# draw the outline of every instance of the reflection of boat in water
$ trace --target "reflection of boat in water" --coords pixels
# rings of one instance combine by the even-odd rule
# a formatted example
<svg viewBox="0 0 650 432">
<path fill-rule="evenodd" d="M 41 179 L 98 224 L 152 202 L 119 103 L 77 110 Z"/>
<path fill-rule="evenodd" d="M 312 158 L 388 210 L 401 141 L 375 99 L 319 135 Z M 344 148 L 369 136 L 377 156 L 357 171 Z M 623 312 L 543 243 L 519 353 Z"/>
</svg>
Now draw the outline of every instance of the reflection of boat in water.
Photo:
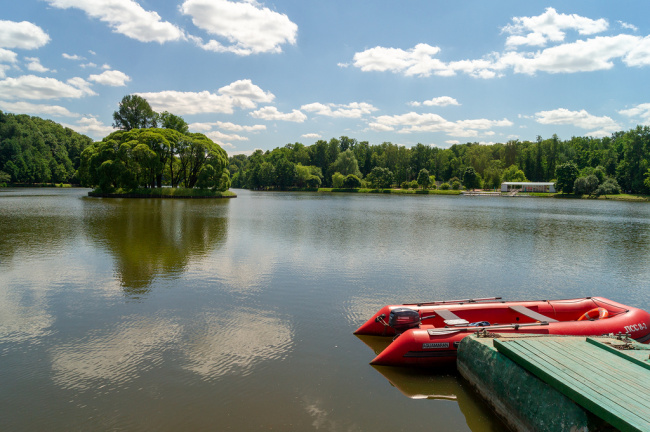
<svg viewBox="0 0 650 432">
<path fill-rule="evenodd" d="M 464 392 L 458 381 L 459 377 L 451 373 L 455 372 L 450 370 L 450 374 L 442 374 L 438 373 L 434 374 L 425 372 L 421 369 L 373 365 L 373 368 L 385 377 L 390 383 L 394 387 L 407 397 L 413 399 L 457 400 L 459 392 Z"/>
<path fill-rule="evenodd" d="M 589 297 L 580 299 L 505 302 L 494 298 L 486 299 L 446 301 L 385 306 L 356 331 L 357 335 L 391 336 L 395 338 L 384 348 L 371 363 L 377 365 L 422 365 L 437 366 L 455 363 L 458 345 L 464 337 L 477 331 L 503 333 L 573 335 L 593 336 L 606 334 L 629 333 L 631 337 L 642 343 L 650 343 L 650 313 L 600 297 Z"/>
<path fill-rule="evenodd" d="M 499 430 L 505 430 L 506 426 L 502 424 L 494 416 L 491 410 L 471 387 L 454 369 L 450 369 L 445 373 L 433 372 L 429 370 L 418 368 L 379 366 L 371 366 L 388 380 L 390 384 L 408 398 L 420 400 L 429 400 L 444 403 L 452 403 L 457 404 L 469 428 L 474 432 L 485 432 Z"/>
</svg>

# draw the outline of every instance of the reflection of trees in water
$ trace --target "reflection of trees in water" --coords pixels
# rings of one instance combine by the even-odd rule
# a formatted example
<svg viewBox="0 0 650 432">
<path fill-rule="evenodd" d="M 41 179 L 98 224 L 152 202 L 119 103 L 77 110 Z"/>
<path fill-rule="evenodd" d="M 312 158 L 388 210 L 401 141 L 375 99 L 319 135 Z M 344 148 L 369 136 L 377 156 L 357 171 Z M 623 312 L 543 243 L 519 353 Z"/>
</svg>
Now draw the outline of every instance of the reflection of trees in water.
<svg viewBox="0 0 650 432">
<path fill-rule="evenodd" d="M 137 297 L 147 293 L 154 278 L 158 276 L 169 277 L 182 273 L 191 259 L 201 257 L 206 255 L 225 241 L 227 233 L 228 202 L 220 200 L 133 199 L 104 199 L 100 200 L 89 200 L 85 210 L 84 226 L 89 237 L 94 241 L 107 249 L 115 258 L 116 266 L 115 270 L 126 295 Z"/>
</svg>

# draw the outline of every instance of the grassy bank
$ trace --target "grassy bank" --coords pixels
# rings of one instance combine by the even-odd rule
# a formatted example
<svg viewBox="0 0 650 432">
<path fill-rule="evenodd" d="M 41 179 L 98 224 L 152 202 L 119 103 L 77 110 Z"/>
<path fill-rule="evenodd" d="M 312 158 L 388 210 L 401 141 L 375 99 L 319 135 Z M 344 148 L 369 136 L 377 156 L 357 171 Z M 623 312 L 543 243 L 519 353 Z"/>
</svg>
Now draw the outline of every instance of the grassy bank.
<svg viewBox="0 0 650 432">
<path fill-rule="evenodd" d="M 234 198 L 237 196 L 234 192 L 228 191 L 213 191 L 209 189 L 165 188 L 155 188 L 151 189 L 138 189 L 127 191 L 120 189 L 112 191 L 108 193 L 98 189 L 92 191 L 87 195 L 94 197 L 121 198 Z"/>
<path fill-rule="evenodd" d="M 456 190 L 426 190 L 416 189 L 418 190 L 410 189 L 381 189 L 359 188 L 352 189 L 344 188 L 319 188 L 317 192 L 331 192 L 354 193 L 374 193 L 397 194 L 413 194 L 436 195 L 459 195 L 463 192 Z"/>
</svg>

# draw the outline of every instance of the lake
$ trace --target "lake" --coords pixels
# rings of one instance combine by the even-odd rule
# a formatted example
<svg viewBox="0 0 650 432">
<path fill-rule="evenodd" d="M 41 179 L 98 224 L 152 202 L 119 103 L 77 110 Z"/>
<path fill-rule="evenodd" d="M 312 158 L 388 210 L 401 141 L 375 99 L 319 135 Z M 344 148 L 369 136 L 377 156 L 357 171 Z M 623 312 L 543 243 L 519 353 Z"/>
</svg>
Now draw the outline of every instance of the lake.
<svg viewBox="0 0 650 432">
<path fill-rule="evenodd" d="M 384 304 L 447 299 L 500 296 L 507 300 L 568 298 L 597 295 L 650 310 L 650 204 L 606 201 L 554 199 L 261 192 L 235 190 L 239 198 L 224 200 L 89 199 L 86 189 L 0 189 L 0 416 L 3 430 L 175 431 L 179 430 L 386 431 L 417 430 L 456 431 L 498 431 L 504 428 L 463 379 L 451 373 L 371 367 L 374 351 L 351 333 Z"/>
</svg>

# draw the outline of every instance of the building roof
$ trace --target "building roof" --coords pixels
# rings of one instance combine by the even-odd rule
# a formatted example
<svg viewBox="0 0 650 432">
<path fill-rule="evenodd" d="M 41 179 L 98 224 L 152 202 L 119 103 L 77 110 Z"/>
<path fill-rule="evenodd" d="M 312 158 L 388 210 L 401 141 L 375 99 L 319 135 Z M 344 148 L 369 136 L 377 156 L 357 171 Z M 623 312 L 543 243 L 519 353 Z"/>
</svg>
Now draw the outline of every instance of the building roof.
<svg viewBox="0 0 650 432">
<path fill-rule="evenodd" d="M 530 186 L 542 186 L 540 185 L 548 186 L 553 185 L 556 183 L 552 182 L 504 182 L 501 184 L 505 185 L 509 185 Z"/>
</svg>

